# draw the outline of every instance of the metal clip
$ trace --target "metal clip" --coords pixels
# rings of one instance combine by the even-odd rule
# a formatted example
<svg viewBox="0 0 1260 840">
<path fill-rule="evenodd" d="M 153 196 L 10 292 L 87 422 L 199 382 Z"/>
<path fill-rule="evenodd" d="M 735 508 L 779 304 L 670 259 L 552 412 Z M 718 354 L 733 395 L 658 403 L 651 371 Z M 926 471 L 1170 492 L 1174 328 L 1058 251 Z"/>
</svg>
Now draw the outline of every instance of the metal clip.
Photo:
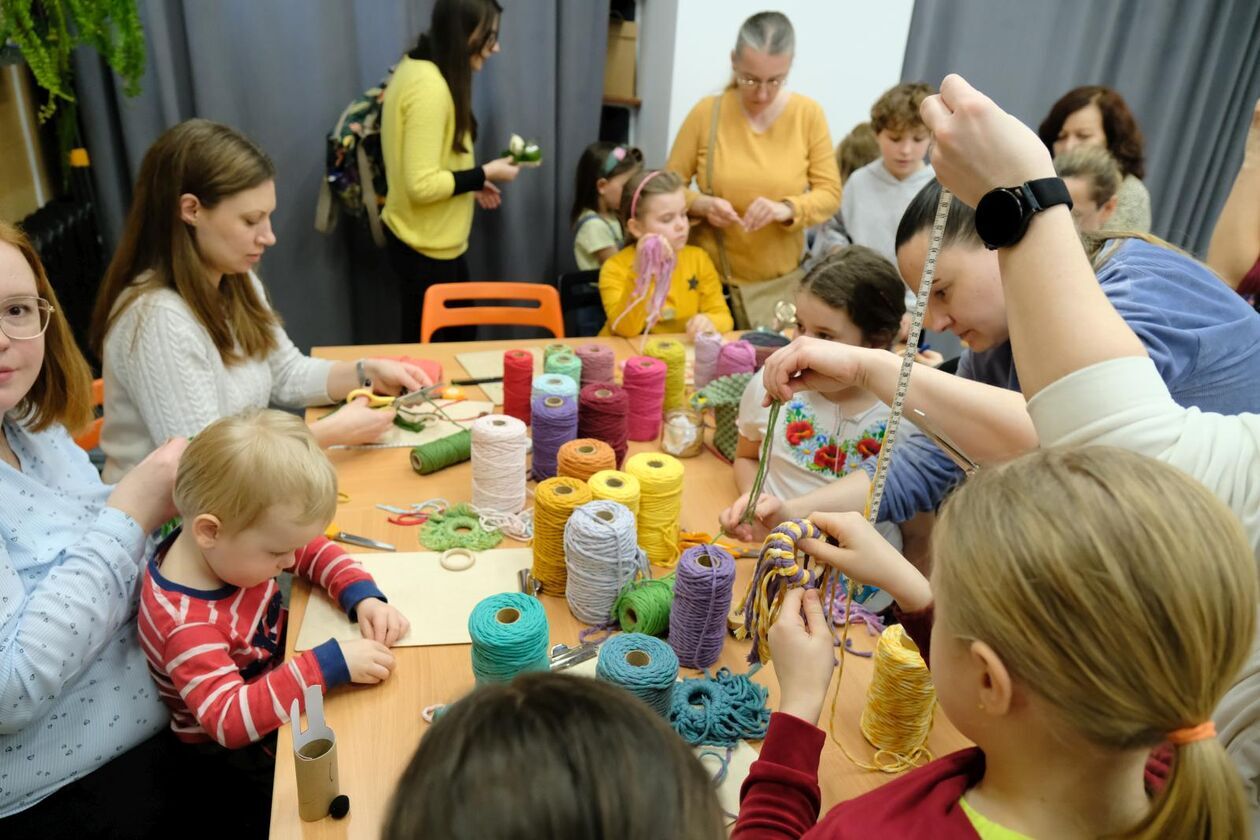
<svg viewBox="0 0 1260 840">
<path fill-rule="evenodd" d="M 590 643 L 580 645 L 574 649 L 562 643 L 558 643 L 551 648 L 550 657 L 550 671 L 557 671 L 567 669 L 597 656 L 599 645 Z"/>
<path fill-rule="evenodd" d="M 541 583 L 532 577 L 531 571 L 528 567 L 518 570 L 518 583 L 520 591 L 525 594 L 537 597 L 541 590 Z"/>
</svg>

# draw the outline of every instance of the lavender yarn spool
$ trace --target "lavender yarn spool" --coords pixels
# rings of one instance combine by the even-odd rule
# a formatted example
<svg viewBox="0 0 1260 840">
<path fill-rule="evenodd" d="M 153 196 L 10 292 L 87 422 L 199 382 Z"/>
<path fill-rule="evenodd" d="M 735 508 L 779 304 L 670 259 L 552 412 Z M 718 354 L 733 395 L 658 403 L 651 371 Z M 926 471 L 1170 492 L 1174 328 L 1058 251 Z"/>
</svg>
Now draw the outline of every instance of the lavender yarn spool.
<svg viewBox="0 0 1260 840">
<path fill-rule="evenodd" d="M 716 369 L 716 377 L 721 377 L 737 373 L 751 373 L 756 371 L 756 352 L 754 347 L 746 341 L 740 340 L 724 345 L 719 352 Z"/>
<path fill-rule="evenodd" d="M 722 337 L 716 333 L 700 333 L 695 339 L 694 386 L 696 390 L 704 388 L 716 377 L 717 359 L 723 344 Z"/>
<path fill-rule="evenodd" d="M 541 395 L 534 398 L 531 409 L 533 448 L 532 475 L 537 482 L 554 477 L 557 473 L 557 452 L 563 444 L 576 438 L 578 413 L 576 399 L 570 396 Z"/>
<path fill-rule="evenodd" d="M 668 641 L 684 667 L 700 669 L 708 668 L 718 661 L 724 644 L 736 568 L 732 555 L 718 545 L 703 545 L 690 548 L 683 552 L 677 567 L 674 597 L 671 609 Z"/>
</svg>

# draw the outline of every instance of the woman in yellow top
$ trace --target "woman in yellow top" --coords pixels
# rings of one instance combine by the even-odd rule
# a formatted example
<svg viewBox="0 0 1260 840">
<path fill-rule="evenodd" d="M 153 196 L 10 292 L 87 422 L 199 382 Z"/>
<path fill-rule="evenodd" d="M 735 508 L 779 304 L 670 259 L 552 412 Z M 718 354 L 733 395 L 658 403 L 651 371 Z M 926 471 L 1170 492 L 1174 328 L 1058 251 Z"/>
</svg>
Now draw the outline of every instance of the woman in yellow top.
<svg viewBox="0 0 1260 840">
<path fill-rule="evenodd" d="M 507 156 L 476 167 L 472 145 L 478 133 L 471 105 L 472 74 L 500 49 L 498 30 L 502 8 L 496 0 L 437 0 L 429 29 L 398 65 L 386 89 L 382 109 L 381 137 L 383 158 L 389 186 L 383 213 L 390 262 L 397 277 L 401 319 L 398 340 L 415 342 L 419 337 L 423 295 L 430 284 L 468 281 L 465 257 L 472 220 L 474 195 L 482 209 L 496 209 L 502 200 L 496 183 L 514 180 L 520 168 Z M 444 338 L 462 338 L 456 330 L 447 329 Z"/>
<path fill-rule="evenodd" d="M 701 193 L 688 192 L 688 215 L 704 222 L 694 233 L 692 242 L 704 249 L 732 283 L 757 283 L 779 278 L 797 269 L 802 258 L 805 229 L 832 217 L 839 207 L 841 191 L 839 175 L 825 115 L 817 102 L 784 88 L 794 53 L 794 31 L 787 17 L 777 12 L 763 12 L 748 18 L 742 26 L 731 57 L 734 80 L 725 92 L 699 101 L 686 118 L 674 142 L 667 165 L 689 185 L 694 177 Z M 714 160 L 709 167 L 710 128 L 717 116 Z M 715 233 L 720 235 L 726 258 L 724 266 Z M 788 299 L 795 289 L 786 289 Z"/>
<path fill-rule="evenodd" d="M 602 335 L 636 336 L 646 332 L 673 333 L 727 332 L 733 328 L 733 320 L 723 295 L 721 283 L 711 259 L 703 250 L 686 244 L 690 225 L 685 210 L 686 196 L 681 178 L 669 171 L 653 170 L 634 174 L 623 188 L 620 213 L 632 243 L 604 262 L 600 271 L 599 288 L 607 319 Z M 659 279 L 668 273 L 668 283 Z"/>
</svg>

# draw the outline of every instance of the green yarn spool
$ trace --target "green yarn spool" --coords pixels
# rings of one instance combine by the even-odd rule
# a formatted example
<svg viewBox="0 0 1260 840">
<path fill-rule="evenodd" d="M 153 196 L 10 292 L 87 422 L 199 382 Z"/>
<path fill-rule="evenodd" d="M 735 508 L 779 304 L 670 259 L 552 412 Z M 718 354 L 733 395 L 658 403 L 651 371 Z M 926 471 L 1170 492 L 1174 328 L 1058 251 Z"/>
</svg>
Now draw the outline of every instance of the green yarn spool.
<svg viewBox="0 0 1260 840">
<path fill-rule="evenodd" d="M 546 356 L 544 364 L 544 373 L 566 375 L 572 378 L 574 382 L 581 382 L 582 360 L 571 352 L 557 352 Z"/>
<path fill-rule="evenodd" d="M 634 581 L 623 588 L 612 606 L 612 612 L 623 631 L 640 633 L 659 637 L 668 631 L 670 612 L 674 591 L 675 575 L 671 574 L 663 578 Z"/>
<path fill-rule="evenodd" d="M 454 548 L 461 548 L 476 552 L 492 549 L 502 541 L 503 535 L 498 529 L 486 529 L 481 526 L 479 515 L 467 504 L 459 504 L 440 514 L 431 515 L 420 531 L 419 540 L 425 547 L 433 551 L 444 551 Z"/>
<path fill-rule="evenodd" d="M 546 370 L 546 365 L 552 356 L 558 353 L 573 353 L 572 348 L 565 344 L 559 343 L 553 343 L 543 347 L 544 365 L 544 370 Z"/>
<path fill-rule="evenodd" d="M 418 474 L 426 475 L 471 459 L 471 430 L 464 429 L 455 434 L 414 447 L 411 452 L 410 459 L 413 470 Z"/>
</svg>

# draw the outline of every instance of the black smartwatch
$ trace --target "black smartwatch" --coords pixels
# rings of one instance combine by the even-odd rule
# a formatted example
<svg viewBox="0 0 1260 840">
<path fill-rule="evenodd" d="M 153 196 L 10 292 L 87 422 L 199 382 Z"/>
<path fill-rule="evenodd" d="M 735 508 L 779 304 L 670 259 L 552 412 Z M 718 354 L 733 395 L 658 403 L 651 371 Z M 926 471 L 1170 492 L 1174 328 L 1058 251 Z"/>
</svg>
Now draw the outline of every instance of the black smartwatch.
<svg viewBox="0 0 1260 840">
<path fill-rule="evenodd" d="M 1071 209 L 1072 205 L 1071 197 L 1062 179 L 1055 177 L 1038 179 L 1025 182 L 1022 186 L 994 189 L 984 195 L 977 206 L 975 214 L 976 232 L 989 250 L 993 250 L 1014 245 L 1023 237 L 1033 216 L 1047 208 L 1062 204 Z"/>
</svg>

